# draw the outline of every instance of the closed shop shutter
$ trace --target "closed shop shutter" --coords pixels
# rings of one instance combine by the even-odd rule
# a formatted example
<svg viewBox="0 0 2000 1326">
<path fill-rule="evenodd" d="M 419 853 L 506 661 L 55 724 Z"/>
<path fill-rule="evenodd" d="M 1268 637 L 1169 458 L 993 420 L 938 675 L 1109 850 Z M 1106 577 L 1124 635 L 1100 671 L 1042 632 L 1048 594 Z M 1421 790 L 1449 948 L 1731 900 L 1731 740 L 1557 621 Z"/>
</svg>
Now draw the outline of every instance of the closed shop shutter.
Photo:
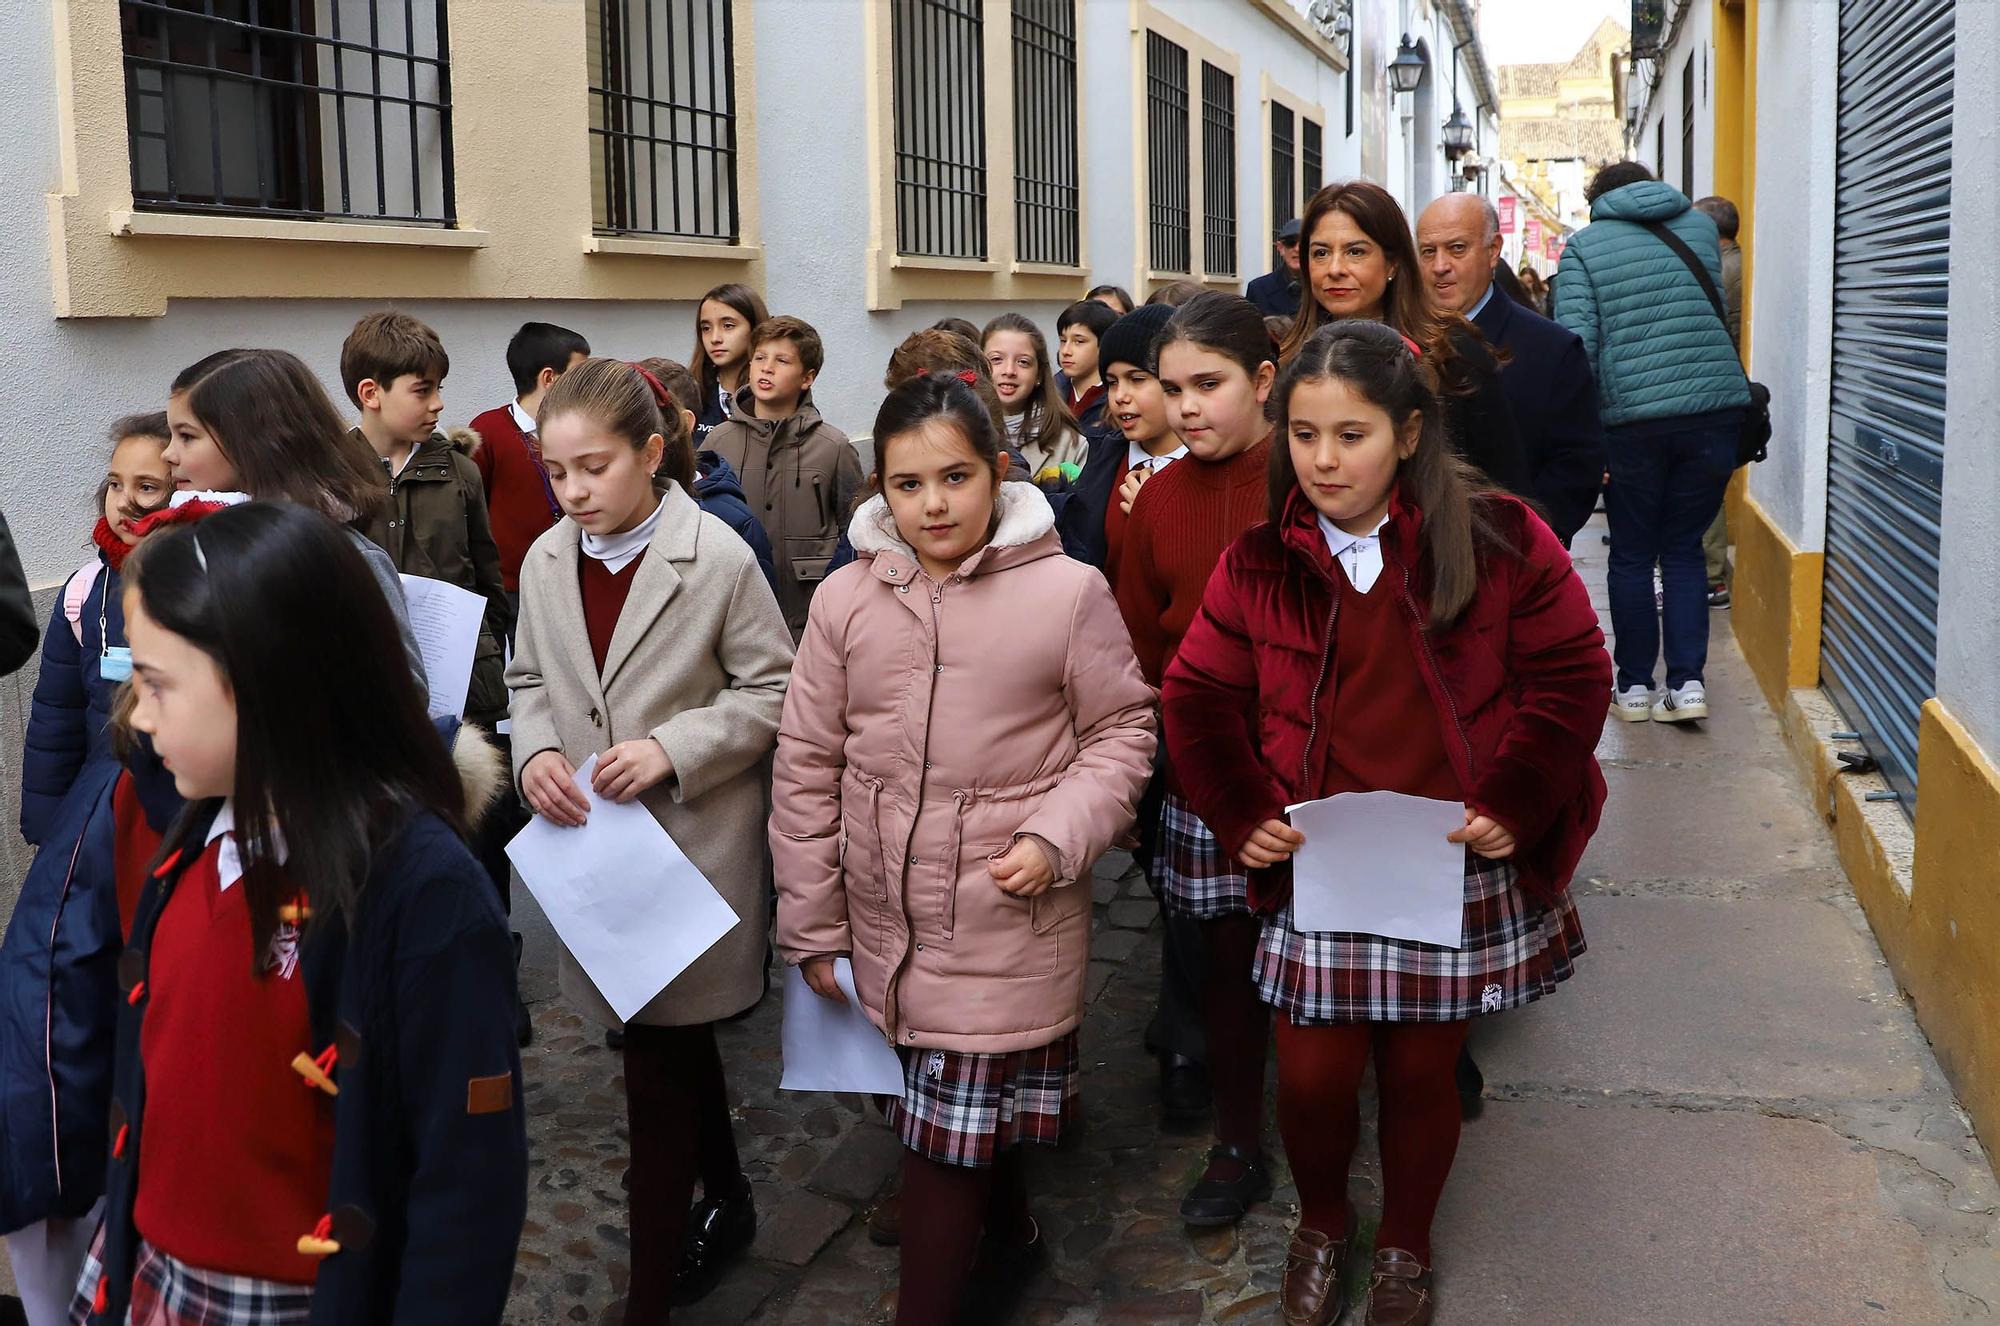
<svg viewBox="0 0 2000 1326">
<path fill-rule="evenodd" d="M 1834 318 L 1821 677 L 1827 689 L 1886 773 L 1906 812 L 1915 810 L 1918 712 L 1934 687 L 1945 404 L 1954 16 L 1953 0 L 1842 0 L 1839 56 Z"/>
</svg>

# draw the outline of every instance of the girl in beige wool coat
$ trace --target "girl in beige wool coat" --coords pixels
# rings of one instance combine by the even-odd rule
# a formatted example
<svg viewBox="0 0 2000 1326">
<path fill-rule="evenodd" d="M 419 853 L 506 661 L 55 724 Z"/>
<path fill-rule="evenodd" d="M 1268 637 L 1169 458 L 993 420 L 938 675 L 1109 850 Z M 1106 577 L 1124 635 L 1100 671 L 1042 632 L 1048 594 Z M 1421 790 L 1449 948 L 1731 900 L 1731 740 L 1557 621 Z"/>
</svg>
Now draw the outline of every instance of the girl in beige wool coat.
<svg viewBox="0 0 2000 1326">
<path fill-rule="evenodd" d="M 1099 573 L 1062 555 L 1048 501 L 1034 485 L 999 482 L 1008 460 L 982 399 L 959 376 L 929 373 L 894 389 L 874 425 L 877 495 L 859 509 L 849 531 L 860 560 L 829 577 L 813 601 L 781 727 L 772 824 L 780 949 L 821 997 L 843 999 L 831 973 L 835 956 L 851 957 L 860 1004 L 904 1055 L 905 1093 L 889 1110 L 904 1145 L 899 1323 L 951 1321 L 982 1227 L 989 1239 L 982 1257 L 996 1281 L 1017 1285 L 1045 1252 L 1027 1205 L 1018 1142 L 1053 1142 L 1076 1120 L 1078 1043 L 1091 914 L 1090 871 L 1096 859 L 1131 823 L 1155 753 L 1153 704 L 1111 593 Z"/>
<path fill-rule="evenodd" d="M 790 634 L 752 551 L 725 523 L 702 512 L 691 495 L 694 457 L 684 438 L 668 446 L 661 408 L 676 408 L 655 378 L 616 360 L 592 359 L 565 372 L 541 406 L 539 436 L 551 485 L 567 517 L 537 540 L 523 561 L 516 652 L 509 673 L 516 777 L 532 809 L 559 825 L 581 825 L 590 803 L 572 781 L 575 767 L 597 754 L 593 789 L 609 801 L 642 803 L 737 914 L 738 924 L 645 1007 L 625 1029 L 625 1076 L 630 1128 L 631 1322 L 665 1322 L 670 1303 L 712 1283 L 717 1267 L 748 1244 L 754 1225 L 748 1186 L 736 1158 L 713 1023 L 754 1005 L 762 990 L 767 937 L 766 774 L 792 657 Z M 566 952 L 561 970 L 565 995 L 610 1025 L 616 1016 Z M 692 1218 L 696 1244 L 684 1270 L 683 1235 Z M 705 1200 L 689 1212 L 697 1172 Z"/>
</svg>

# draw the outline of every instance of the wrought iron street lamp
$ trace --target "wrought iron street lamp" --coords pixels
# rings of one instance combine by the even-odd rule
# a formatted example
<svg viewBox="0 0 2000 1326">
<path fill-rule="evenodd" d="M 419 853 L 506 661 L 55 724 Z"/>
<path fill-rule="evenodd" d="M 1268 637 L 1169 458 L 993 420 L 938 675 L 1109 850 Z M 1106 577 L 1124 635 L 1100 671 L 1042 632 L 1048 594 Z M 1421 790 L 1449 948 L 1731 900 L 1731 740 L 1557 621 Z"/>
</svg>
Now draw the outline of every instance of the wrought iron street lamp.
<svg viewBox="0 0 2000 1326">
<path fill-rule="evenodd" d="M 1447 156 L 1454 160 L 1470 152 L 1474 146 L 1474 127 L 1456 102 L 1452 112 L 1442 127 L 1442 144 Z"/>
<path fill-rule="evenodd" d="M 1402 37 L 1398 53 L 1388 66 L 1388 74 L 1393 92 L 1400 94 L 1414 92 L 1423 78 L 1427 65 L 1426 57 L 1409 34 L 1405 33 Z"/>
</svg>

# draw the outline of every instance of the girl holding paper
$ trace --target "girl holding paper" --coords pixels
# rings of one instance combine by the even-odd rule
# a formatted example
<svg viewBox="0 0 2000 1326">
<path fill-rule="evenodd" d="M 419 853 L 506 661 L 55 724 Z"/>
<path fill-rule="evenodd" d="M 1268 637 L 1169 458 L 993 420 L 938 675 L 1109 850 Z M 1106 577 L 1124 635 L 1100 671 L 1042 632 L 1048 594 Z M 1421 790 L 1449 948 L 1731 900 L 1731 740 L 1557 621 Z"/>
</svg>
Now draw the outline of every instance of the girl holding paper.
<svg viewBox="0 0 2000 1326">
<path fill-rule="evenodd" d="M 131 726 L 151 737 L 186 803 L 145 880 L 116 974 L 119 996 L 104 1225 L 79 1285 L 70 1320 L 101 1326 L 132 1321 L 367 1323 L 500 1320 L 527 1205 L 525 1115 L 511 1013 L 515 990 L 512 945 L 488 880 L 461 840 L 466 824 L 504 784 L 491 746 L 483 769 L 453 766 L 393 639 L 390 610 L 350 538 L 326 517 L 291 504 L 253 502 L 150 535 L 126 564 L 124 612 L 133 668 Z M 301 705 L 298 680 L 332 671 L 342 680 Z"/>
<path fill-rule="evenodd" d="M 535 812 L 562 826 L 583 826 L 590 803 L 574 780 L 576 766 L 597 755 L 592 787 L 603 799 L 642 803 L 740 920 L 627 1023 L 623 1050 L 630 1136 L 631 1277 L 626 1319 L 653 1324 L 713 1286 L 724 1263 L 747 1247 L 756 1228 L 750 1188 L 738 1162 L 713 1024 L 755 1005 L 763 992 L 768 930 L 766 761 L 774 745 L 792 654 L 791 637 L 752 550 L 725 522 L 703 512 L 693 496 L 694 456 L 684 432 L 670 445 L 663 410 L 678 409 L 656 377 L 621 361 L 591 358 L 565 372 L 541 403 L 538 433 L 544 465 L 566 517 L 536 540 L 521 565 L 521 614 L 511 668 L 513 755 L 520 789 Z M 567 952 L 560 973 L 565 996 L 610 1027 L 620 1020 Z M 698 1176 L 704 1200 L 689 1210 Z"/>
<path fill-rule="evenodd" d="M 1153 701 L 1108 588 L 1096 570 L 1062 556 L 1048 499 L 1035 485 L 1001 482 L 1008 464 L 1003 438 L 968 372 L 917 375 L 892 390 L 874 423 L 874 495 L 857 510 L 848 533 L 860 559 L 830 576 L 813 600 L 780 730 L 770 837 L 776 865 L 779 947 L 821 997 L 841 1000 L 834 959 L 849 955 L 859 1002 L 904 1057 L 905 1091 L 889 1112 L 903 1143 L 899 1323 L 925 1326 L 955 1319 L 977 1251 L 983 1271 L 972 1292 L 988 1300 L 1015 1291 L 1047 1254 L 1028 1206 L 1020 1142 L 1053 1143 L 1077 1122 L 1078 1042 L 1090 926 L 1090 867 L 1131 824 L 1155 754 Z"/>
<path fill-rule="evenodd" d="M 1378 1074 L 1385 1201 L 1366 1316 L 1370 1326 L 1424 1326 L 1435 1312 L 1430 1225 L 1456 1149 L 1461 1118 L 1453 1071 L 1471 1017 L 1535 1001 L 1568 977 L 1585 945 L 1566 886 L 1600 812 L 1605 788 L 1594 758 L 1610 671 L 1597 618 L 1561 544 L 1527 505 L 1487 488 L 1450 452 L 1429 373 L 1408 341 L 1382 324 L 1349 319 L 1316 331 L 1286 368 L 1273 398 L 1281 439 L 1271 459 L 1269 519 L 1231 546 L 1164 682 L 1167 746 L 1192 806 L 1250 874 L 1252 900 L 1265 919 L 1255 972 L 1264 999 L 1278 1010 L 1279 1121 L 1303 1207 L 1282 1286 L 1286 1322 L 1331 1323 L 1346 1300 L 1340 1277 L 1354 1218 L 1345 1189 L 1358 1127 L 1357 1090 L 1371 1055 Z M 1303 932 L 1293 922 L 1288 861 L 1305 841 L 1283 818 L 1287 804 L 1372 789 L 1463 803 L 1463 827 L 1447 835 L 1466 846 L 1462 944 L 1456 949 L 1374 934 Z"/>
</svg>

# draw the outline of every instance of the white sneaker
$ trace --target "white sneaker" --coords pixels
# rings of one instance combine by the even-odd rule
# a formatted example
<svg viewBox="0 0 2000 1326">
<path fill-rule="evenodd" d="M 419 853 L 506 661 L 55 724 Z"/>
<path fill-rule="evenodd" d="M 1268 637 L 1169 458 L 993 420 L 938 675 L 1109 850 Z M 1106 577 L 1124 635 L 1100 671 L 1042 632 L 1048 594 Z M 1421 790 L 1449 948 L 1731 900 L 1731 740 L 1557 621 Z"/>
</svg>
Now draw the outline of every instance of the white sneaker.
<svg viewBox="0 0 2000 1326">
<path fill-rule="evenodd" d="M 1680 687 L 1666 690 L 1659 701 L 1651 707 L 1651 716 L 1655 721 L 1668 723 L 1702 720 L 1709 716 L 1703 684 L 1699 681 L 1690 681 Z"/>
<path fill-rule="evenodd" d="M 1611 717 L 1628 722 L 1639 722 L 1657 716 L 1653 703 L 1653 694 L 1648 687 L 1635 686 L 1621 691 L 1615 691 L 1609 711 Z"/>
</svg>

